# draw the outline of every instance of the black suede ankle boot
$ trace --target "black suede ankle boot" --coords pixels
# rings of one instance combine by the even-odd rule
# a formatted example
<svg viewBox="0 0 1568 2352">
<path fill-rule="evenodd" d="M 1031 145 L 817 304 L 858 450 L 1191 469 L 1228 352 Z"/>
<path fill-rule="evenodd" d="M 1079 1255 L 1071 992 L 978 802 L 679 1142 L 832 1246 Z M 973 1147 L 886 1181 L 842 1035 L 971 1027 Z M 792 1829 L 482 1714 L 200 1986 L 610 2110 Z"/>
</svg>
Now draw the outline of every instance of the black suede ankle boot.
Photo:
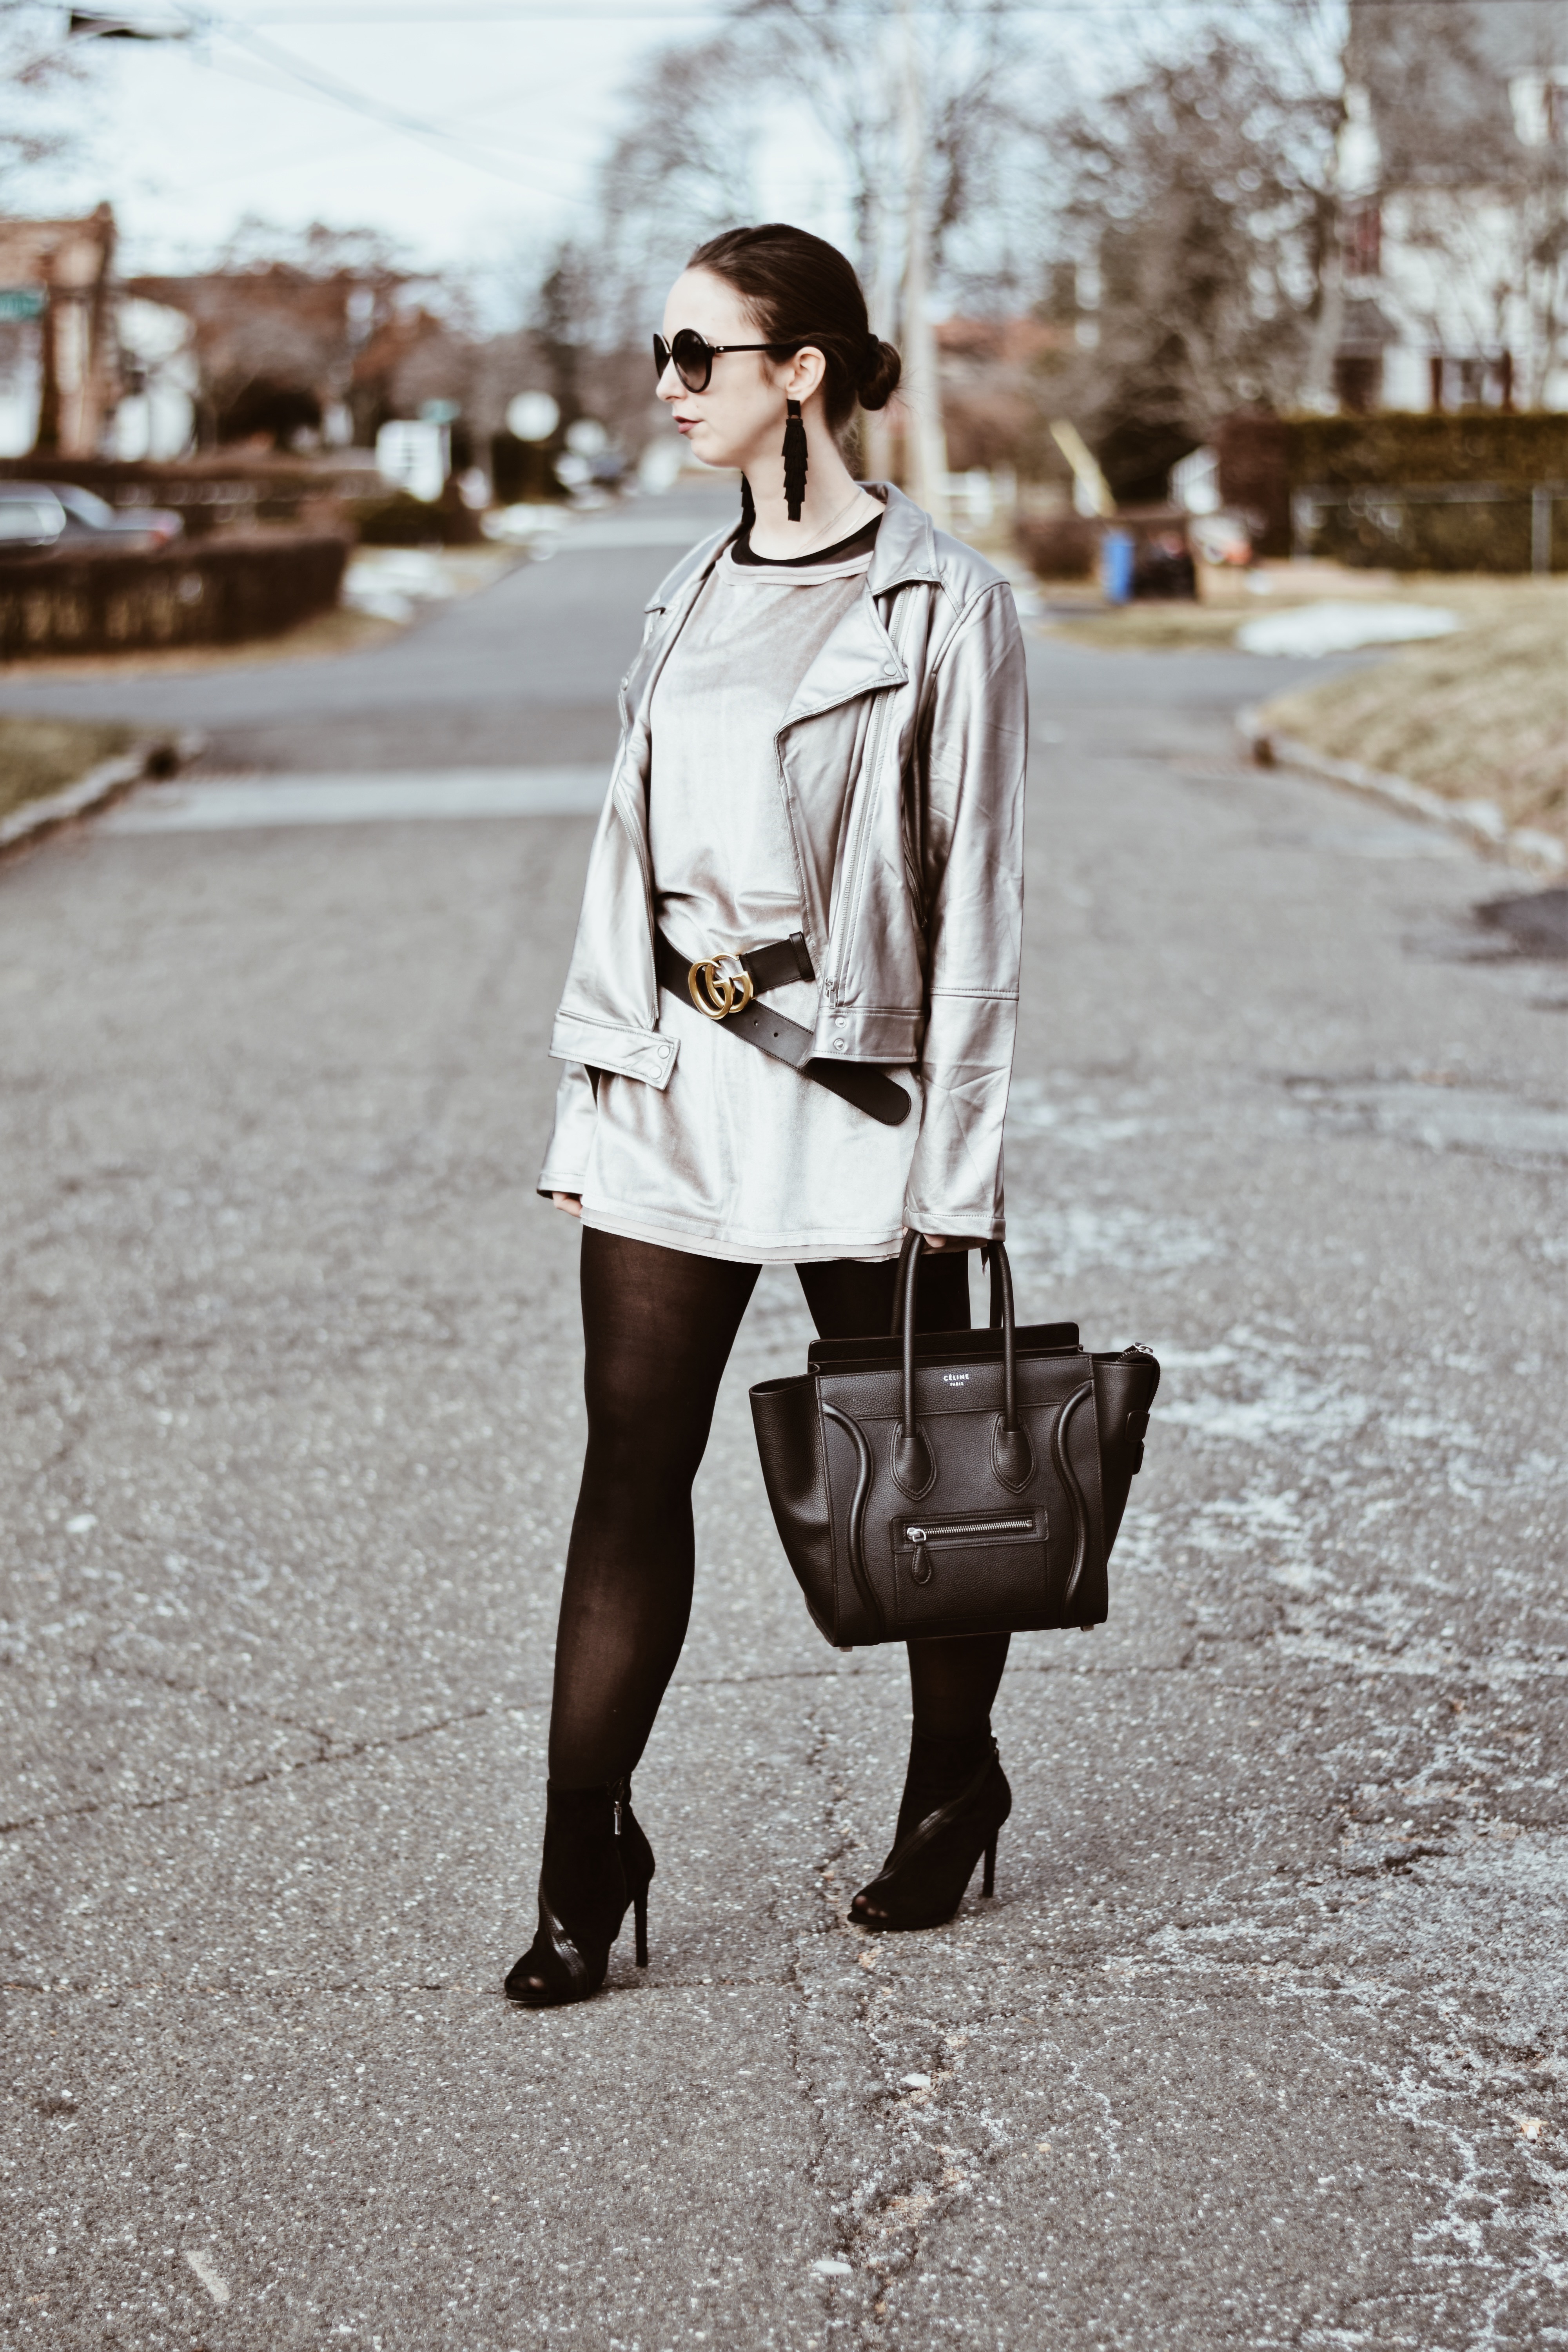
<svg viewBox="0 0 1568 2352">
<path fill-rule="evenodd" d="M 505 1979 L 506 1996 L 529 2007 L 564 2005 L 591 1997 L 604 1983 L 610 1951 L 630 1905 L 636 1913 L 637 1966 L 647 1966 L 647 1895 L 655 1867 L 651 1847 L 632 1812 L 628 1780 L 616 1784 L 567 1790 L 550 1785 L 539 1893 L 539 1925 L 533 1943 Z"/>
<path fill-rule="evenodd" d="M 914 1738 L 894 1846 L 877 1876 L 855 1895 L 849 1910 L 851 1923 L 873 1931 L 920 1929 L 944 1924 L 956 1911 L 982 1853 L 985 1854 L 984 1895 L 994 1893 L 996 1837 L 1011 1809 L 1011 1793 L 993 1740 L 988 1733 L 974 1739 Z"/>
<path fill-rule="evenodd" d="M 924 1816 L 951 1801 L 972 1780 L 995 1751 L 989 1725 L 977 1733 L 947 1737 L 913 1732 L 895 1835 L 900 1841 Z"/>
</svg>

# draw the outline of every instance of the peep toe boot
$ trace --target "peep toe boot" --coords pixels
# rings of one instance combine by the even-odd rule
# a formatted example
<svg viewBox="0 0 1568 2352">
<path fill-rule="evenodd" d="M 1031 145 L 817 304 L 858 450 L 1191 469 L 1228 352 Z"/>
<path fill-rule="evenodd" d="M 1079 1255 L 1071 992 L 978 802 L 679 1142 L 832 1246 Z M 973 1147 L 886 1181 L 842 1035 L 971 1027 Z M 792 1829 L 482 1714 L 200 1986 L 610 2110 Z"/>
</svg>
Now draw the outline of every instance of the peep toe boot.
<svg viewBox="0 0 1568 2352">
<path fill-rule="evenodd" d="M 983 1763 L 946 1801 L 924 1808 L 899 1835 L 879 1874 L 854 1896 L 848 1914 L 852 1924 L 873 1932 L 926 1929 L 945 1924 L 955 1914 L 983 1853 L 985 1863 L 983 1890 L 987 1897 L 994 1893 L 997 1836 L 1011 1810 L 1011 1793 L 994 1739 Z"/>
<path fill-rule="evenodd" d="M 590 1998 L 604 1983 L 610 1952 L 630 1906 L 635 1916 L 637 1965 L 647 1965 L 647 1901 L 655 1864 L 652 1850 L 631 1809 L 629 1780 L 584 1790 L 549 1790 L 543 1853 L 539 1887 L 539 1924 L 532 1945 L 513 1967 L 503 1987 L 508 1998 L 530 2009 L 565 2005 Z"/>
</svg>

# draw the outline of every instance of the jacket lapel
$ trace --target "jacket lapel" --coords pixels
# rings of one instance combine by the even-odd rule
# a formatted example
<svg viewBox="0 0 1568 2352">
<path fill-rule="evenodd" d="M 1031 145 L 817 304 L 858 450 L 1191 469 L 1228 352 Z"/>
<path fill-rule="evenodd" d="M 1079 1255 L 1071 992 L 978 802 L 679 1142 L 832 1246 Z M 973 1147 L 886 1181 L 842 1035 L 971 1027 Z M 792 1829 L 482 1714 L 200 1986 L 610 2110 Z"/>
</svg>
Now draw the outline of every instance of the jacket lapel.
<svg viewBox="0 0 1568 2352">
<path fill-rule="evenodd" d="M 830 635 L 801 681 L 784 715 L 783 729 L 835 708 L 859 696 L 904 683 L 909 674 L 881 618 L 878 600 L 909 581 L 938 581 L 932 525 L 927 514 L 891 485 L 867 485 L 885 503 L 886 511 L 860 596 Z"/>
<path fill-rule="evenodd" d="M 660 667 L 715 561 L 735 535 L 737 526 L 731 526 L 696 547 L 671 570 L 643 608 L 647 618 L 643 643 L 621 683 L 620 707 L 623 728 L 627 730 L 643 715 Z"/>
</svg>

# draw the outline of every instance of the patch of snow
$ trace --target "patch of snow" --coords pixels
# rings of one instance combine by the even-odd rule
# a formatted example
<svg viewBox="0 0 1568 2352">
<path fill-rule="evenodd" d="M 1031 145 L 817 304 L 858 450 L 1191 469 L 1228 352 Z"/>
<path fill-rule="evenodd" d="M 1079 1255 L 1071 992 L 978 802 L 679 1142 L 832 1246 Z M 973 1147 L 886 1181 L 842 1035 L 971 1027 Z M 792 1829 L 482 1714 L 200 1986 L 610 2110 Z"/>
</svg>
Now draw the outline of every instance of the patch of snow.
<svg viewBox="0 0 1568 2352">
<path fill-rule="evenodd" d="M 1426 605 L 1324 600 L 1249 619 L 1237 629 L 1235 642 L 1239 649 L 1253 655 L 1310 658 L 1376 645 L 1404 643 L 1441 637 L 1458 632 L 1463 625 L 1459 615 L 1449 609 Z"/>
</svg>

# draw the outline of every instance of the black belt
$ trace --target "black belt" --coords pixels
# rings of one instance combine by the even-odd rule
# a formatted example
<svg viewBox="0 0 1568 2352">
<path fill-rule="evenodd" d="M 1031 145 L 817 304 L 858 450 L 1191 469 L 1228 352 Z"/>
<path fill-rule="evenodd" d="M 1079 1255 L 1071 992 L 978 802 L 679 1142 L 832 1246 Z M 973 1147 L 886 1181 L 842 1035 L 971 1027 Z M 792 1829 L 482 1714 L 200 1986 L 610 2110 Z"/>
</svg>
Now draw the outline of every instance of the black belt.
<svg viewBox="0 0 1568 2352">
<path fill-rule="evenodd" d="M 744 951 L 693 961 L 679 951 L 660 930 L 656 932 L 655 963 L 659 985 L 694 1003 L 727 1032 L 789 1066 L 884 1125 L 900 1125 L 910 1110 L 910 1097 L 877 1066 L 813 1058 L 814 1032 L 754 1001 L 780 986 L 816 977 L 803 934 Z"/>
</svg>

